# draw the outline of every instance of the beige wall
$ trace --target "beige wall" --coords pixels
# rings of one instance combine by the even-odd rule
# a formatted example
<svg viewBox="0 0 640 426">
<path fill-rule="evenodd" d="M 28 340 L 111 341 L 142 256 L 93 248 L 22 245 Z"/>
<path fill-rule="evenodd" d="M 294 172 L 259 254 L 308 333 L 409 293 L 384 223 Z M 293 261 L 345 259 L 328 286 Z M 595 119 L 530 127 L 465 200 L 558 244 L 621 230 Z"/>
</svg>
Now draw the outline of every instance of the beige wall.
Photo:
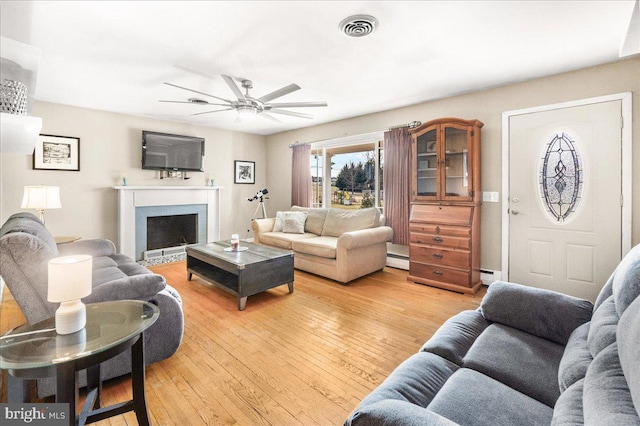
<svg viewBox="0 0 640 426">
<path fill-rule="evenodd" d="M 298 142 L 309 142 L 383 130 L 389 126 L 418 120 L 424 122 L 433 119 L 448 116 L 480 120 L 485 124 L 482 130 L 482 190 L 501 192 L 501 122 L 502 112 L 623 92 L 633 92 L 633 183 L 633 223 L 632 240 L 634 245 L 640 243 L 640 113 L 640 57 L 632 59 L 535 80 L 463 95 L 407 107 L 268 136 L 267 162 L 268 166 L 267 179 L 271 196 L 270 207 L 273 211 L 287 208 L 290 204 L 291 179 L 290 174 L 291 152 L 287 145 Z M 481 264 L 482 268 L 501 270 L 501 203 L 484 203 L 482 209 Z"/>
<path fill-rule="evenodd" d="M 216 185 L 221 187 L 221 238 L 229 238 L 233 232 L 244 238 L 257 204 L 246 200 L 266 185 L 266 149 L 265 138 L 261 136 L 113 113 L 42 102 L 34 104 L 32 115 L 43 118 L 42 134 L 80 137 L 80 172 L 32 170 L 32 155 L 16 154 L 1 154 L 1 209 L 2 223 L 11 214 L 19 211 L 24 185 L 60 185 L 62 209 L 46 211 L 47 227 L 56 235 L 76 235 L 85 238 L 105 237 L 117 242 L 117 196 L 113 186 L 121 184 L 121 172 L 127 171 L 129 185 L 205 185 L 206 175 L 215 175 Z M 146 130 L 205 137 L 205 173 L 189 172 L 190 180 L 170 179 L 159 180 L 159 172 L 141 169 L 141 130 Z M 233 184 L 233 160 L 256 161 L 256 185 Z"/>
</svg>

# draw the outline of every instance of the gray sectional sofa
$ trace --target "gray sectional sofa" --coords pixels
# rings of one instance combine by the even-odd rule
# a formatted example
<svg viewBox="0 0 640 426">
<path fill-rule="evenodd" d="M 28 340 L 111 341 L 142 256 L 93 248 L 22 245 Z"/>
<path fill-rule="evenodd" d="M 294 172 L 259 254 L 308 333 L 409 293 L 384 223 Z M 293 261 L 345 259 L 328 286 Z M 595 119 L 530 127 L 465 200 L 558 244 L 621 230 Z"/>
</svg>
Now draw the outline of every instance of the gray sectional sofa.
<svg viewBox="0 0 640 426">
<path fill-rule="evenodd" d="M 420 350 L 395 369 L 389 377 L 364 399 L 347 419 L 344 425 L 492 425 L 598 425 L 607 426 L 640 425 L 640 245 L 624 257 L 594 303 L 561 294 L 505 282 L 498 282 L 491 285 L 478 310 L 462 312 L 448 320 Z"/>
<path fill-rule="evenodd" d="M 277 212 L 277 218 L 256 219 L 252 224 L 255 243 L 294 251 L 294 268 L 326 277 L 342 283 L 347 283 L 355 279 L 384 268 L 386 264 L 387 252 L 387 242 L 393 238 L 393 229 L 384 225 L 384 218 L 376 208 L 349 210 L 333 208 L 308 208 L 293 205 L 289 211 Z"/>
<path fill-rule="evenodd" d="M 125 255 L 116 253 L 114 243 L 104 239 L 90 239 L 57 245 L 54 238 L 34 214 L 26 212 L 11 215 L 0 230 L 0 273 L 28 322 L 33 324 L 53 316 L 59 304 L 47 302 L 47 285 L 48 261 L 54 257 L 76 254 L 88 254 L 93 256 L 92 294 L 82 299 L 84 303 L 129 299 L 150 301 L 160 308 L 160 317 L 144 334 L 145 342 L 145 361 L 147 365 L 167 358 L 175 353 L 182 341 L 184 322 L 181 298 L 177 291 L 167 284 L 163 276 L 151 272 Z M 103 380 L 130 373 L 130 349 L 102 364 L 101 374 Z M 55 379 L 39 379 L 38 384 L 38 397 L 55 394 Z M 81 372 L 81 385 L 86 383 L 85 373 Z"/>
</svg>

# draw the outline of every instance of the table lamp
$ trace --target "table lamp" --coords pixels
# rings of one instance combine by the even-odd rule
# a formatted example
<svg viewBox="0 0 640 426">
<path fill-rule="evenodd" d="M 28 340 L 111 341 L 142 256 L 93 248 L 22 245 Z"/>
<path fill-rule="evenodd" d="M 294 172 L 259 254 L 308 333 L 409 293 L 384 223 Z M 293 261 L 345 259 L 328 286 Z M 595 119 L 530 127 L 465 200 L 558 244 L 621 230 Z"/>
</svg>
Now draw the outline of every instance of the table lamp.
<svg viewBox="0 0 640 426">
<path fill-rule="evenodd" d="M 58 186 L 47 186 L 42 185 L 38 186 L 25 186 L 21 208 L 34 209 L 38 210 L 40 222 L 45 223 L 44 216 L 44 211 L 47 209 L 61 208 L 60 197 L 60 191 Z"/>
<path fill-rule="evenodd" d="M 86 324 L 86 307 L 80 299 L 91 294 L 92 288 L 92 255 L 73 255 L 51 259 L 48 264 L 48 301 L 61 303 L 55 314 L 55 322 L 56 332 L 60 334 L 71 334 L 83 329 Z"/>
</svg>

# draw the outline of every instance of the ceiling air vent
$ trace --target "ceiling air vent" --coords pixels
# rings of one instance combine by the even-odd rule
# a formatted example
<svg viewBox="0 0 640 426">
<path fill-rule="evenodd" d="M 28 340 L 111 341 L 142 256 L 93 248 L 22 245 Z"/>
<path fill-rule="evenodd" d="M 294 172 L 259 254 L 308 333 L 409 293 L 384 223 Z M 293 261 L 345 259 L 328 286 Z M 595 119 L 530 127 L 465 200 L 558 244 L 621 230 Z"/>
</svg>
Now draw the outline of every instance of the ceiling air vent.
<svg viewBox="0 0 640 426">
<path fill-rule="evenodd" d="M 351 37 L 362 37 L 370 34 L 374 32 L 378 26 L 378 22 L 377 19 L 369 15 L 356 15 L 345 18 L 340 24 L 339 28 L 342 33 Z"/>
</svg>

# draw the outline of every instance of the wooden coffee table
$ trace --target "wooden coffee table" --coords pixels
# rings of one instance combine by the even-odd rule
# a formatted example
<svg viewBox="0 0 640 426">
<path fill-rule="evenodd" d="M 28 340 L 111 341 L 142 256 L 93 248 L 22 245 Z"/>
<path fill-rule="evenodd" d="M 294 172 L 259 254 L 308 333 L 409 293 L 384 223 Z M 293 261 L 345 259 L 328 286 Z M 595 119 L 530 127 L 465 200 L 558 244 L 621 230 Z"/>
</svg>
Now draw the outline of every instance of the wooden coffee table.
<svg viewBox="0 0 640 426">
<path fill-rule="evenodd" d="M 217 242 L 191 245 L 186 247 L 187 261 L 187 279 L 191 280 L 193 274 L 216 286 L 233 294 L 238 297 L 238 309 L 242 311 L 246 306 L 247 297 L 287 283 L 291 294 L 294 289 L 294 270 L 293 253 L 291 252 L 246 242 L 240 243 L 241 251 L 230 251 L 230 241 L 219 241 Z"/>
</svg>

